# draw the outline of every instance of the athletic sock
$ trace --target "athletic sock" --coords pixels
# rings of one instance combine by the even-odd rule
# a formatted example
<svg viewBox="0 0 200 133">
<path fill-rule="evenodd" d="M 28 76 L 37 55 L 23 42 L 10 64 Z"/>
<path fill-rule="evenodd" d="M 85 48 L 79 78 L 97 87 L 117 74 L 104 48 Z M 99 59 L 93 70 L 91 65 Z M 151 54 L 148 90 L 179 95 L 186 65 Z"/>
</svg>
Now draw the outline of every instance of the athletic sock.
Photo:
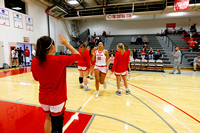
<svg viewBox="0 0 200 133">
<path fill-rule="evenodd" d="M 118 92 L 121 92 L 121 89 L 118 89 Z"/>
</svg>

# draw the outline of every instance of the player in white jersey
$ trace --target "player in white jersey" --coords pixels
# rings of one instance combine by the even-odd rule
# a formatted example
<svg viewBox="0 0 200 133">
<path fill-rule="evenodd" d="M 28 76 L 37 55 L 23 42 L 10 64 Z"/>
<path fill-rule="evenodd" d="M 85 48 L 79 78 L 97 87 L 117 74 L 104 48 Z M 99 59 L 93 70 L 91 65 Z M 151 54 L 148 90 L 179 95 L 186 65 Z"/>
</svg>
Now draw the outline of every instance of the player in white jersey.
<svg viewBox="0 0 200 133">
<path fill-rule="evenodd" d="M 109 55 L 107 50 L 103 49 L 104 45 L 102 42 L 99 42 L 98 46 L 98 50 L 96 50 L 94 55 L 93 57 L 93 61 L 94 61 L 96 57 L 96 61 L 94 69 L 95 75 L 95 79 L 96 93 L 95 97 L 98 97 L 99 95 L 99 82 L 102 86 L 103 84 L 105 89 L 106 86 L 104 82 L 106 75 L 107 72 L 109 67 Z"/>
</svg>

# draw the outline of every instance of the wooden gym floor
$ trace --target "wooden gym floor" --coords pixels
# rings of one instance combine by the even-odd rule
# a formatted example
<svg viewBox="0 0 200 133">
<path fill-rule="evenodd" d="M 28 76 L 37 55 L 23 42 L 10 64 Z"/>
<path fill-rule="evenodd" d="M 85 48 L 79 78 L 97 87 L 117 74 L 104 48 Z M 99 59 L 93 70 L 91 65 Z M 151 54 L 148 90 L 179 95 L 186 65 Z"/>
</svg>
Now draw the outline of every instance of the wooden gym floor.
<svg viewBox="0 0 200 133">
<path fill-rule="evenodd" d="M 79 89 L 79 84 L 78 80 L 79 74 L 77 69 L 69 68 L 67 70 L 67 77 L 68 99 L 66 104 L 65 119 L 63 128 L 65 133 L 79 133 L 83 132 L 94 133 L 138 133 L 142 132 L 155 133 L 171 133 L 175 132 L 184 133 L 200 133 L 200 72 L 182 71 L 183 75 L 169 75 L 168 72 L 164 73 L 136 72 L 132 72 L 133 76 L 129 77 L 130 79 L 128 83 L 131 94 L 126 95 L 123 86 L 122 88 L 122 96 L 115 95 L 116 87 L 116 81 L 114 75 L 106 79 L 107 83 L 107 89 L 100 88 L 100 94 L 99 98 L 94 98 L 95 89 L 94 80 L 89 80 L 89 86 L 93 90 L 85 92 L 83 89 Z M 0 133 L 43 133 L 43 124 L 45 117 L 40 107 L 38 100 L 38 83 L 33 79 L 29 68 L 17 68 L 10 70 L 0 70 Z"/>
</svg>

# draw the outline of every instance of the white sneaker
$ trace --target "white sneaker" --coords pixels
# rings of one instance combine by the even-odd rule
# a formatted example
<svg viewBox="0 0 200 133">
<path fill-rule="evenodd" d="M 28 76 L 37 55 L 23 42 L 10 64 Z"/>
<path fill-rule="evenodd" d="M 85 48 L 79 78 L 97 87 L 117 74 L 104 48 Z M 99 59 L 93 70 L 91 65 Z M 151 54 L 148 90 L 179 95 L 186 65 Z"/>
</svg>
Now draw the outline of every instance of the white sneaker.
<svg viewBox="0 0 200 133">
<path fill-rule="evenodd" d="M 88 86 L 83 89 L 86 91 L 90 91 L 91 90 Z"/>
<path fill-rule="evenodd" d="M 133 76 L 131 72 L 130 75 L 131 76 Z"/>
<path fill-rule="evenodd" d="M 96 91 L 95 98 L 98 98 L 99 96 L 99 91 Z"/>
<path fill-rule="evenodd" d="M 129 80 L 128 75 L 126 78 L 128 82 Z"/>
</svg>

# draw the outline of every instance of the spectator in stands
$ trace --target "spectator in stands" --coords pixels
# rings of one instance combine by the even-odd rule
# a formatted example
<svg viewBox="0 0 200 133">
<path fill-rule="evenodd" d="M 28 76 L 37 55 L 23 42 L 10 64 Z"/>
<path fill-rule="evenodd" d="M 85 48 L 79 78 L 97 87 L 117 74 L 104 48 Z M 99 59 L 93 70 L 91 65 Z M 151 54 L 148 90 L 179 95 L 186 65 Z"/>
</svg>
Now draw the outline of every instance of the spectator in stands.
<svg viewBox="0 0 200 133">
<path fill-rule="evenodd" d="M 146 52 L 144 47 L 143 50 L 141 52 L 141 57 L 143 61 L 145 58 Z"/>
<path fill-rule="evenodd" d="M 146 43 L 143 45 L 143 47 L 147 53 L 148 47 Z"/>
<path fill-rule="evenodd" d="M 77 43 L 78 46 L 83 43 L 80 38 Z"/>
<path fill-rule="evenodd" d="M 167 27 L 164 32 L 164 34 L 165 36 L 169 34 L 169 31 Z"/>
<path fill-rule="evenodd" d="M 105 37 L 106 37 L 106 33 L 107 32 L 103 31 L 102 36 Z"/>
<path fill-rule="evenodd" d="M 96 36 L 96 32 L 94 32 L 94 35 L 93 37 L 95 40 Z"/>
<path fill-rule="evenodd" d="M 176 53 L 175 54 L 171 53 L 171 54 L 174 58 L 174 67 L 173 71 L 168 74 L 175 74 L 173 73 L 177 70 L 175 69 L 178 69 L 178 73 L 176 74 L 181 74 L 180 65 L 181 60 L 181 56 L 180 47 L 176 47 Z"/>
<path fill-rule="evenodd" d="M 177 34 L 183 34 L 183 27 L 179 27 L 181 28 L 177 31 Z"/>
<path fill-rule="evenodd" d="M 136 59 L 137 59 L 138 55 L 137 54 L 137 50 L 135 48 L 133 51 L 133 58 Z"/>
<path fill-rule="evenodd" d="M 147 36 L 144 36 L 142 39 L 142 40 L 144 44 L 148 44 L 149 40 L 148 40 Z"/>
<path fill-rule="evenodd" d="M 195 72 L 196 70 L 196 68 L 200 68 L 200 54 L 198 54 L 198 55 L 195 59 L 194 57 L 193 66 Z"/>
<path fill-rule="evenodd" d="M 134 35 L 131 39 L 131 44 L 136 44 L 137 37 L 135 36 Z"/>
<path fill-rule="evenodd" d="M 176 29 L 174 27 L 172 30 L 172 34 L 176 34 Z"/>
<path fill-rule="evenodd" d="M 91 38 L 89 34 L 86 40 L 87 43 L 88 41 L 88 45 L 91 41 Z"/>
<path fill-rule="evenodd" d="M 59 55 L 65 55 L 65 54 L 61 48 Z"/>
<path fill-rule="evenodd" d="M 91 41 L 89 47 L 90 45 L 90 49 L 93 49 L 95 46 L 96 45 L 95 40 L 93 40 Z"/>
<path fill-rule="evenodd" d="M 190 32 L 197 32 L 196 25 L 197 24 L 193 24 L 190 29 Z"/>
<path fill-rule="evenodd" d="M 142 39 L 139 35 L 137 39 L 136 38 L 136 43 L 142 45 L 143 43 Z"/>
<path fill-rule="evenodd" d="M 188 42 L 189 44 L 189 48 L 191 53 L 195 48 L 195 43 L 196 43 L 193 39 L 192 37 Z"/>
<path fill-rule="evenodd" d="M 96 47 L 99 43 L 100 41 L 101 43 L 101 39 L 97 36 L 96 35 L 95 41 L 95 45 Z"/>
<path fill-rule="evenodd" d="M 114 56 L 115 53 L 113 48 L 111 48 L 110 53 L 111 56 L 113 54 Z"/>
<path fill-rule="evenodd" d="M 161 56 L 160 50 L 158 48 L 155 52 L 154 56 L 155 60 L 158 60 Z"/>
<path fill-rule="evenodd" d="M 190 37 L 190 34 L 187 34 L 189 33 L 184 30 L 182 36 L 185 37 Z"/>
<path fill-rule="evenodd" d="M 82 48 L 83 48 L 83 44 L 82 42 L 79 46 L 78 50 Z"/>
<path fill-rule="evenodd" d="M 152 48 L 150 48 L 149 52 L 148 50 L 149 60 L 153 60 L 154 56 L 153 57 L 154 53 L 154 52 Z"/>
</svg>

